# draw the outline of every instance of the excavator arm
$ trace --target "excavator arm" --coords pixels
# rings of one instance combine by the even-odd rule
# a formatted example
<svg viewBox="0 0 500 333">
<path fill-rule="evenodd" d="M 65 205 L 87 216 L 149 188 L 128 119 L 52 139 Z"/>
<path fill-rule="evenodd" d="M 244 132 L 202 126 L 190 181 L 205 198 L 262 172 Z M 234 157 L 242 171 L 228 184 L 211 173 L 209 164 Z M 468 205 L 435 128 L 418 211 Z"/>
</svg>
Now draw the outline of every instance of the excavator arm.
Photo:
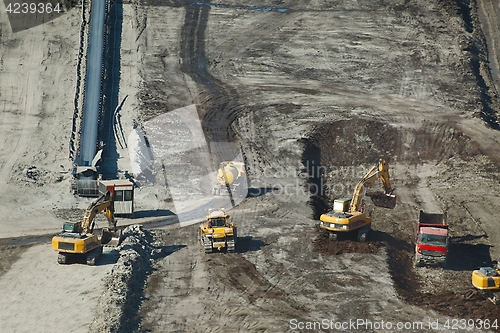
<svg viewBox="0 0 500 333">
<path fill-rule="evenodd" d="M 105 211 L 105 214 L 108 220 L 108 228 L 111 230 L 116 231 L 116 221 L 114 218 L 114 208 L 112 194 L 108 191 L 91 204 L 87 209 L 82 220 L 82 233 L 93 233 L 94 223 L 95 216 L 101 212 Z"/>
<path fill-rule="evenodd" d="M 389 171 L 388 172 L 389 167 L 386 161 L 380 158 L 379 160 L 365 175 L 358 183 L 355 188 L 351 202 L 349 210 L 351 213 L 360 211 L 366 192 L 366 188 L 373 184 L 376 180 L 380 178 L 382 182 L 384 187 L 384 191 L 388 201 L 395 201 L 395 196 L 391 194 L 394 190 L 391 186 L 390 182 Z M 393 205 L 388 203 L 387 203 L 386 206 Z"/>
</svg>

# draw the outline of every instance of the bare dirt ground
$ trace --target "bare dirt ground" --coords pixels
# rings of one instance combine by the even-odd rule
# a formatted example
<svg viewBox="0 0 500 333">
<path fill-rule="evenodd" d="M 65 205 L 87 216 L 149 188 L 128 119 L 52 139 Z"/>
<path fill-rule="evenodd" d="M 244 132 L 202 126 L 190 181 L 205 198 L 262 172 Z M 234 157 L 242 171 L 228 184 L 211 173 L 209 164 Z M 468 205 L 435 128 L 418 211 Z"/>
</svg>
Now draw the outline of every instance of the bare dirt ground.
<svg viewBox="0 0 500 333">
<path fill-rule="evenodd" d="M 2 326 L 9 331 L 58 330 L 77 332 L 237 332 L 335 331 L 329 328 L 301 329 L 297 323 L 361 320 L 392 322 L 394 327 L 350 327 L 344 331 L 397 332 L 396 323 L 411 323 L 410 332 L 433 332 L 436 320 L 441 331 L 466 331 L 452 325 L 454 319 L 500 320 L 500 311 L 471 287 L 471 271 L 500 258 L 497 215 L 500 172 L 497 79 L 498 3 L 483 1 L 342 1 L 332 4 L 322 1 L 236 2 L 146 0 L 115 3 L 112 59 L 119 60 L 112 82 L 117 103 L 124 101 L 120 113 L 120 129 L 113 140 L 115 151 L 103 158 L 114 161 L 117 175 L 131 170 L 125 137 L 136 127 L 141 128 L 152 118 L 195 103 L 208 142 L 233 142 L 243 151 L 251 187 L 249 196 L 230 213 L 239 227 L 237 253 L 204 255 L 196 239 L 197 224 L 184 227 L 174 224 L 151 231 L 130 227 L 126 240 L 97 266 L 59 266 L 48 242 L 30 246 L 11 237 L 55 233 L 63 220 L 89 204 L 69 194 L 70 161 L 68 155 L 75 95 L 81 7 L 46 24 L 13 35 L 2 13 L 0 96 L 4 113 L 0 123 L 0 166 L 2 229 L 0 286 L 7 291 L 0 300 Z M 328 210 L 333 198 L 351 195 L 355 184 L 380 156 L 388 160 L 399 204 L 391 211 L 368 204 L 374 231 L 370 243 L 362 244 L 347 240 L 333 243 L 317 229 L 319 215 Z M 452 239 L 448 269 L 411 267 L 415 223 L 419 210 L 448 211 Z M 168 190 L 145 182 L 136 190 L 139 216 L 174 210 Z M 24 243 L 40 243 L 40 239 L 31 236 Z M 222 159 L 222 152 L 214 151 L 215 159 Z M 48 309 L 46 303 L 62 306 Z"/>
</svg>

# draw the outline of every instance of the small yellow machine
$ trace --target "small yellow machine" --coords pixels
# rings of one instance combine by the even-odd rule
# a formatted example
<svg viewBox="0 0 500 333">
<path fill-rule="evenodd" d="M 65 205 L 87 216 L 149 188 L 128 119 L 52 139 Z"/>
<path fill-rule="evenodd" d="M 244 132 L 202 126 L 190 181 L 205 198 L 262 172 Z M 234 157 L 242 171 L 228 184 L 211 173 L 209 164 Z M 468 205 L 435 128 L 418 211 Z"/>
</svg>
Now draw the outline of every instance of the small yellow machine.
<svg viewBox="0 0 500 333">
<path fill-rule="evenodd" d="M 371 229 L 371 219 L 364 213 L 364 199 L 366 192 L 366 188 L 380 178 L 383 184 L 385 192 L 383 197 L 377 197 L 376 205 L 393 209 L 396 204 L 396 196 L 392 194 L 393 190 L 390 183 L 388 165 L 385 160 L 380 159 L 365 175 L 356 186 L 352 198 L 342 198 L 334 200 L 333 210 L 320 216 L 320 228 L 330 231 L 330 237 L 335 240 L 338 238 L 338 234 L 353 232 L 357 232 L 357 237 L 358 241 L 365 242 Z"/>
<path fill-rule="evenodd" d="M 475 288 L 486 291 L 488 295 L 488 299 L 495 304 L 499 304 L 500 300 L 498 293 L 493 292 L 500 292 L 500 262 L 494 267 L 482 267 L 478 270 L 474 270 L 472 274 L 472 283 Z"/>
<path fill-rule="evenodd" d="M 221 162 L 217 174 L 217 180 L 218 184 L 213 190 L 213 195 L 224 195 L 230 193 L 234 196 L 242 196 L 246 195 L 246 176 L 245 167 L 244 163 L 240 162 L 230 161 Z"/>
<path fill-rule="evenodd" d="M 111 193 L 107 192 L 91 204 L 87 209 L 81 222 L 64 222 L 62 232 L 52 238 L 52 248 L 58 252 L 58 263 L 65 264 L 78 257 L 83 257 L 88 265 L 95 265 L 96 260 L 102 253 L 102 245 L 118 245 L 120 241 L 121 235 L 117 230 L 116 225 L 116 220 L 114 219 L 113 198 Z M 108 220 L 108 228 L 102 229 L 100 237 L 94 233 L 95 219 L 96 215 L 101 212 L 105 212 Z"/>
<path fill-rule="evenodd" d="M 206 222 L 200 225 L 199 232 L 201 244 L 203 246 L 205 253 L 212 253 L 215 248 L 219 251 L 225 248 L 227 252 L 235 252 L 235 248 L 237 239 L 237 228 L 235 224 L 229 222 L 229 215 L 225 212 L 224 208 L 222 208 L 216 212 L 209 208 L 208 214 L 206 218 Z"/>
</svg>

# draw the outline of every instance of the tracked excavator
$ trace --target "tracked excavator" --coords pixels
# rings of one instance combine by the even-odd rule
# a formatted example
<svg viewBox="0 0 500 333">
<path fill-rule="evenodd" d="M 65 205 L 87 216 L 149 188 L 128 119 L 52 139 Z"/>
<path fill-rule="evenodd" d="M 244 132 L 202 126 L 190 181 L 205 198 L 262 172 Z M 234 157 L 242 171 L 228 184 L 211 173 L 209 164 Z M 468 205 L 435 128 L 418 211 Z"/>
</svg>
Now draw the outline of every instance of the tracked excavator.
<svg viewBox="0 0 500 333">
<path fill-rule="evenodd" d="M 114 246 L 118 245 L 121 239 L 121 232 L 117 230 L 116 223 L 114 216 L 114 199 L 112 193 L 108 191 L 103 195 L 89 205 L 85 212 L 82 220 L 78 222 L 71 222 L 69 221 L 64 223 L 62 232 L 52 238 L 52 248 L 58 252 L 58 263 L 64 264 L 75 261 L 79 258 L 84 259 L 88 265 L 95 265 L 97 259 L 102 253 L 103 245 Z M 104 212 L 108 220 L 108 227 L 102 229 L 99 236 L 94 228 L 96 214 Z"/>
<path fill-rule="evenodd" d="M 219 209 L 221 210 L 215 211 L 209 208 L 208 214 L 206 218 L 206 222 L 200 225 L 199 232 L 200 240 L 206 254 L 207 253 L 211 253 L 215 250 L 220 251 L 224 249 L 228 252 L 235 252 L 235 249 L 237 237 L 237 227 L 234 223 L 230 223 L 229 220 L 230 215 L 225 212 L 224 208 Z"/>
<path fill-rule="evenodd" d="M 393 209 L 396 204 L 396 197 L 393 193 L 394 189 L 390 186 L 389 167 L 385 160 L 380 159 L 365 175 L 357 184 L 353 193 L 352 198 L 340 198 L 334 200 L 333 210 L 320 216 L 320 228 L 327 230 L 331 239 L 337 240 L 340 234 L 355 233 L 358 241 L 365 242 L 371 229 L 371 219 L 364 213 L 364 199 L 367 187 L 373 184 L 377 179 L 381 179 L 383 184 L 385 193 L 381 196 L 376 196 L 372 197 L 373 201 L 375 205 Z"/>
<path fill-rule="evenodd" d="M 485 291 L 490 301 L 497 305 L 500 305 L 500 261 L 493 267 L 482 267 L 478 270 L 474 270 L 472 274 L 472 283 L 475 288 Z"/>
</svg>

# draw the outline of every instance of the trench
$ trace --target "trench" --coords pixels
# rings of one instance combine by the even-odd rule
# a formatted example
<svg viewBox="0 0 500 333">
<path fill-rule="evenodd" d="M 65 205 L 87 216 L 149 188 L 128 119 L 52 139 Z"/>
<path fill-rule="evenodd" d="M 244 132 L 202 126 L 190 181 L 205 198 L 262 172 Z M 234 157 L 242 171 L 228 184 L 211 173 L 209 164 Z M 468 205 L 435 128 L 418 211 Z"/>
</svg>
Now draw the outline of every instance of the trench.
<svg viewBox="0 0 500 333">
<path fill-rule="evenodd" d="M 216 166 L 222 160 L 233 160 L 236 156 L 233 151 L 225 150 L 226 145 L 220 143 L 235 141 L 236 137 L 231 125 L 238 115 L 242 112 L 242 108 L 239 104 L 239 97 L 236 89 L 216 78 L 209 71 L 210 62 L 205 53 L 205 36 L 210 15 L 211 1 L 207 0 L 198 1 L 190 0 L 185 6 L 185 13 L 184 24 L 181 31 L 180 54 L 181 60 L 181 71 L 190 77 L 200 88 L 202 102 L 198 106 L 198 111 L 205 136 L 209 145 L 210 152 L 217 157 Z"/>
<path fill-rule="evenodd" d="M 381 156 L 390 161 L 390 156 L 398 156 L 398 163 L 412 165 L 424 162 L 440 163 L 452 156 L 466 160 L 481 153 L 475 143 L 460 132 L 446 125 L 428 122 L 424 122 L 420 128 L 403 130 L 390 127 L 384 128 L 384 124 L 374 124 L 354 117 L 349 120 L 330 123 L 317 126 L 304 143 L 303 162 L 308 168 L 309 180 L 309 188 L 327 188 L 335 181 L 348 181 L 354 174 L 338 172 L 332 180 L 329 170 L 338 170 L 339 166 L 360 163 L 370 162 L 374 156 Z M 345 237 L 336 242 L 329 239 L 327 232 L 315 225 L 315 237 L 313 241 L 313 251 L 326 256 L 334 256 L 348 253 L 371 254 L 378 255 L 385 250 L 388 269 L 398 296 L 406 303 L 433 310 L 454 318 L 500 319 L 497 307 L 487 300 L 485 295 L 471 287 L 465 291 L 456 291 L 452 284 L 444 288 L 439 288 L 431 292 L 424 292 L 424 282 L 413 266 L 413 235 L 398 231 L 391 227 L 391 221 L 407 220 L 405 208 L 398 210 L 385 210 L 377 212 L 376 228 L 371 232 L 368 242 L 362 243 Z M 488 246 L 483 244 L 469 244 L 469 239 L 456 237 L 450 246 L 449 264 L 447 270 L 442 270 L 443 278 L 453 278 L 454 274 L 475 269 L 478 267 L 492 265 Z M 313 209 L 313 218 L 319 221 L 319 215 L 331 209 L 330 202 L 339 196 L 326 189 L 319 194 L 310 192 L 310 203 Z M 358 137 L 349 137 L 350 133 L 357 133 Z M 386 142 L 391 138 L 391 148 Z M 379 223 L 382 216 L 386 223 Z M 315 170 L 327 170 L 321 174 Z M 363 154 L 354 154 L 362 149 Z"/>
<path fill-rule="evenodd" d="M 495 93 L 490 91 L 491 88 L 496 91 L 495 87 L 489 87 L 489 84 L 495 85 L 489 78 L 484 78 L 482 72 L 483 70 L 490 75 L 494 75 L 496 71 L 492 71 L 488 59 L 488 53 L 494 54 L 494 51 L 488 50 L 487 39 L 485 34 L 480 27 L 479 18 L 474 16 L 477 14 L 472 10 L 473 3 L 469 0 L 456 0 L 456 2 L 463 20 L 466 31 L 476 36 L 474 41 L 469 48 L 470 56 L 469 65 L 478 85 L 482 109 L 479 116 L 489 127 L 495 130 L 500 130 L 500 125 L 497 112 L 494 108 L 494 104 L 492 97 Z"/>
</svg>

